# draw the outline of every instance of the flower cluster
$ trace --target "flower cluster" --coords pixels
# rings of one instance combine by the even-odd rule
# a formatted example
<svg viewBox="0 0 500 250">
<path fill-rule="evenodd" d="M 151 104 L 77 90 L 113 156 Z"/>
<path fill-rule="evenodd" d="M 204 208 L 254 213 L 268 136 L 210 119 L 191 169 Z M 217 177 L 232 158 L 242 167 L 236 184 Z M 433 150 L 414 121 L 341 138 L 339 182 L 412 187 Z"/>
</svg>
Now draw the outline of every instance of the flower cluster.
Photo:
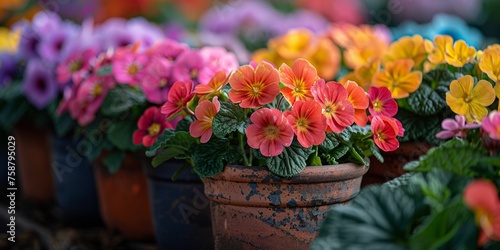
<svg viewBox="0 0 500 250">
<path fill-rule="evenodd" d="M 404 130 L 400 122 L 392 117 L 397 111 L 397 106 L 388 89 L 372 87 L 368 94 L 355 82 L 349 81 L 344 84 L 320 78 L 315 67 L 307 59 L 299 58 L 290 66 L 284 63 L 277 69 L 272 64 L 264 62 L 241 66 L 234 72 L 230 74 L 220 70 L 207 85 L 199 85 L 194 88 L 192 83 L 179 81 L 173 84 L 166 103 L 162 106 L 161 111 L 169 120 L 182 114 L 190 122 L 188 130 L 167 131 L 150 149 L 148 155 L 160 153 L 158 157 L 164 160 L 168 158 L 160 155 L 167 154 L 171 157 L 181 154 L 184 159 L 186 154 L 191 155 L 194 160 L 195 171 L 202 176 L 209 176 L 221 171 L 224 163 L 237 163 L 249 166 L 258 163 L 258 159 L 278 162 L 282 169 L 273 169 L 267 161 L 271 171 L 278 175 L 287 176 L 297 174 L 308 164 L 321 165 L 349 159 L 361 163 L 367 164 L 365 150 L 376 151 L 375 144 L 384 151 L 392 151 L 400 146 L 396 136 L 404 136 Z M 207 155 L 199 149 L 218 148 L 228 152 L 217 155 Z M 185 146 L 187 140 L 192 145 L 181 150 L 173 145 L 180 143 Z M 187 135 L 191 137 L 181 142 L 176 141 L 176 136 Z M 213 160 L 217 166 L 207 166 Z M 178 152 L 170 152 L 174 146 Z M 369 120 L 371 124 L 371 131 L 367 124 Z M 282 160 L 288 157 L 296 160 Z M 196 154 L 204 154 L 201 158 Z M 203 167 L 210 167 L 209 171 Z"/>
</svg>

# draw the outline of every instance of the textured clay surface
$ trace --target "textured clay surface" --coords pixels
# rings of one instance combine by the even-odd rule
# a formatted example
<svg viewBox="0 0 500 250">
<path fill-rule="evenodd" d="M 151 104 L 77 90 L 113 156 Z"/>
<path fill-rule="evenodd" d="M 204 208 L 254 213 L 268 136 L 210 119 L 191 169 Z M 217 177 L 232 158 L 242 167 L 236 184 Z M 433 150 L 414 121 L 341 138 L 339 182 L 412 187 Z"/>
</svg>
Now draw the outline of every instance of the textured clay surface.
<svg viewBox="0 0 500 250">
<path fill-rule="evenodd" d="M 212 220 L 214 232 L 215 249 L 308 249 L 310 242 L 314 239 L 329 208 L 334 205 L 344 204 L 359 193 L 362 175 L 369 169 L 365 166 L 352 164 L 339 164 L 339 165 L 316 167 L 308 167 L 299 175 L 289 178 L 283 178 L 273 175 L 263 167 L 227 166 L 223 172 L 215 177 L 204 179 L 205 193 L 211 201 Z"/>
</svg>

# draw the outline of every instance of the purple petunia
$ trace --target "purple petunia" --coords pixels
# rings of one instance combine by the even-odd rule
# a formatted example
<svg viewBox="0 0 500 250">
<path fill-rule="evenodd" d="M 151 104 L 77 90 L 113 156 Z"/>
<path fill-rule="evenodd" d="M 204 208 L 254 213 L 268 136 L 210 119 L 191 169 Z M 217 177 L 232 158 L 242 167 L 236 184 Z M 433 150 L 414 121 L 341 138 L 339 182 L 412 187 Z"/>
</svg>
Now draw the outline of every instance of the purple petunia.
<svg viewBox="0 0 500 250">
<path fill-rule="evenodd" d="M 41 60 L 37 59 L 31 59 L 28 63 L 27 67 L 24 74 L 24 79 L 22 88 L 27 98 L 34 106 L 40 110 L 46 107 L 49 103 L 55 99 L 57 94 L 58 88 L 54 75 L 51 73 L 52 71 L 47 69 L 45 64 Z"/>
</svg>

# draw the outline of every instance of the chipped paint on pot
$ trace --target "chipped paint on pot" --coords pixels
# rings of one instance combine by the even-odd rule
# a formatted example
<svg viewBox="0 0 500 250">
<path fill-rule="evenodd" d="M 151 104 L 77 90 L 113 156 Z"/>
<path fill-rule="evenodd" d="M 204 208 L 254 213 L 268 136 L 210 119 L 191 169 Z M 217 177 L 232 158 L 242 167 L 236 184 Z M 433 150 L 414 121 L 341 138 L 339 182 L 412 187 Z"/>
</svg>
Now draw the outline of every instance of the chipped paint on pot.
<svg viewBox="0 0 500 250">
<path fill-rule="evenodd" d="M 227 166 L 223 172 L 211 178 L 204 178 L 205 193 L 211 202 L 212 222 L 216 249 L 252 249 L 256 248 L 273 249 L 278 247 L 284 249 L 308 249 L 310 242 L 314 239 L 329 208 L 334 205 L 345 204 L 355 197 L 359 191 L 362 177 L 368 169 L 366 166 L 349 163 L 336 165 L 316 167 L 308 167 L 299 175 L 289 178 L 278 177 L 262 167 Z"/>
</svg>

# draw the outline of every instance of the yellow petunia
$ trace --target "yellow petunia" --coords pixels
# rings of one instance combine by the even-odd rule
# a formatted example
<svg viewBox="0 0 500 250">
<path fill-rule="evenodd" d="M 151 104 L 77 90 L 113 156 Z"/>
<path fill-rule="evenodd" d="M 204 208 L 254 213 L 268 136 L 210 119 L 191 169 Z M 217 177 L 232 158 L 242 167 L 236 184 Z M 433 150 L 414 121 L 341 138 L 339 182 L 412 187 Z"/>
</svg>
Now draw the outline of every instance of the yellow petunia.
<svg viewBox="0 0 500 250">
<path fill-rule="evenodd" d="M 469 75 L 465 75 L 457 80 L 452 81 L 450 85 L 450 91 L 446 93 L 446 102 L 453 112 L 459 115 L 464 115 L 468 123 L 476 122 L 478 123 L 487 115 L 488 111 L 486 107 L 492 104 L 495 99 L 495 92 L 491 83 L 485 80 L 480 80 L 475 87 L 473 77 Z"/>
<path fill-rule="evenodd" d="M 449 44 L 453 44 L 453 39 L 451 36 L 447 35 L 437 35 L 433 40 L 433 44 L 432 42 L 429 47 L 428 42 L 431 42 L 430 41 L 426 41 L 426 49 L 429 54 L 427 58 L 428 58 L 429 62 L 435 65 L 446 63 L 445 57 L 446 47 Z"/>
<path fill-rule="evenodd" d="M 462 40 L 457 40 L 454 45 L 450 44 L 446 44 L 445 55 L 445 59 L 447 63 L 453 66 L 458 67 L 463 67 L 465 64 L 473 61 L 476 54 L 476 50 L 474 47 L 470 47 Z"/>
<path fill-rule="evenodd" d="M 6 28 L 0 27 L 0 52 L 16 53 L 17 49 L 17 48 L 19 41 L 20 36 L 20 32 L 16 31 L 10 31 L 10 30 Z"/>
<path fill-rule="evenodd" d="M 488 77 L 494 81 L 499 81 L 500 79 L 500 45 L 496 44 L 494 45 L 488 46 L 483 52 L 482 57 L 478 58 L 479 62 L 478 64 L 481 70 L 482 71 L 488 75 Z"/>
<path fill-rule="evenodd" d="M 383 71 L 377 73 L 373 78 L 373 85 L 377 87 L 385 86 L 391 91 L 392 97 L 396 99 L 408 97 L 410 93 L 415 92 L 419 87 L 422 81 L 422 72 L 418 71 L 411 71 L 413 65 L 413 61 L 409 59 L 404 59 L 393 62 L 388 62 Z"/>
<path fill-rule="evenodd" d="M 415 35 L 412 37 L 408 37 L 410 36 L 403 37 L 396 41 L 391 44 L 387 53 L 383 58 L 383 64 L 385 65 L 389 62 L 393 62 L 402 59 L 411 59 L 413 62 L 413 66 L 417 67 L 424 61 L 426 52 L 425 49 L 424 39 L 419 35 Z"/>
</svg>

